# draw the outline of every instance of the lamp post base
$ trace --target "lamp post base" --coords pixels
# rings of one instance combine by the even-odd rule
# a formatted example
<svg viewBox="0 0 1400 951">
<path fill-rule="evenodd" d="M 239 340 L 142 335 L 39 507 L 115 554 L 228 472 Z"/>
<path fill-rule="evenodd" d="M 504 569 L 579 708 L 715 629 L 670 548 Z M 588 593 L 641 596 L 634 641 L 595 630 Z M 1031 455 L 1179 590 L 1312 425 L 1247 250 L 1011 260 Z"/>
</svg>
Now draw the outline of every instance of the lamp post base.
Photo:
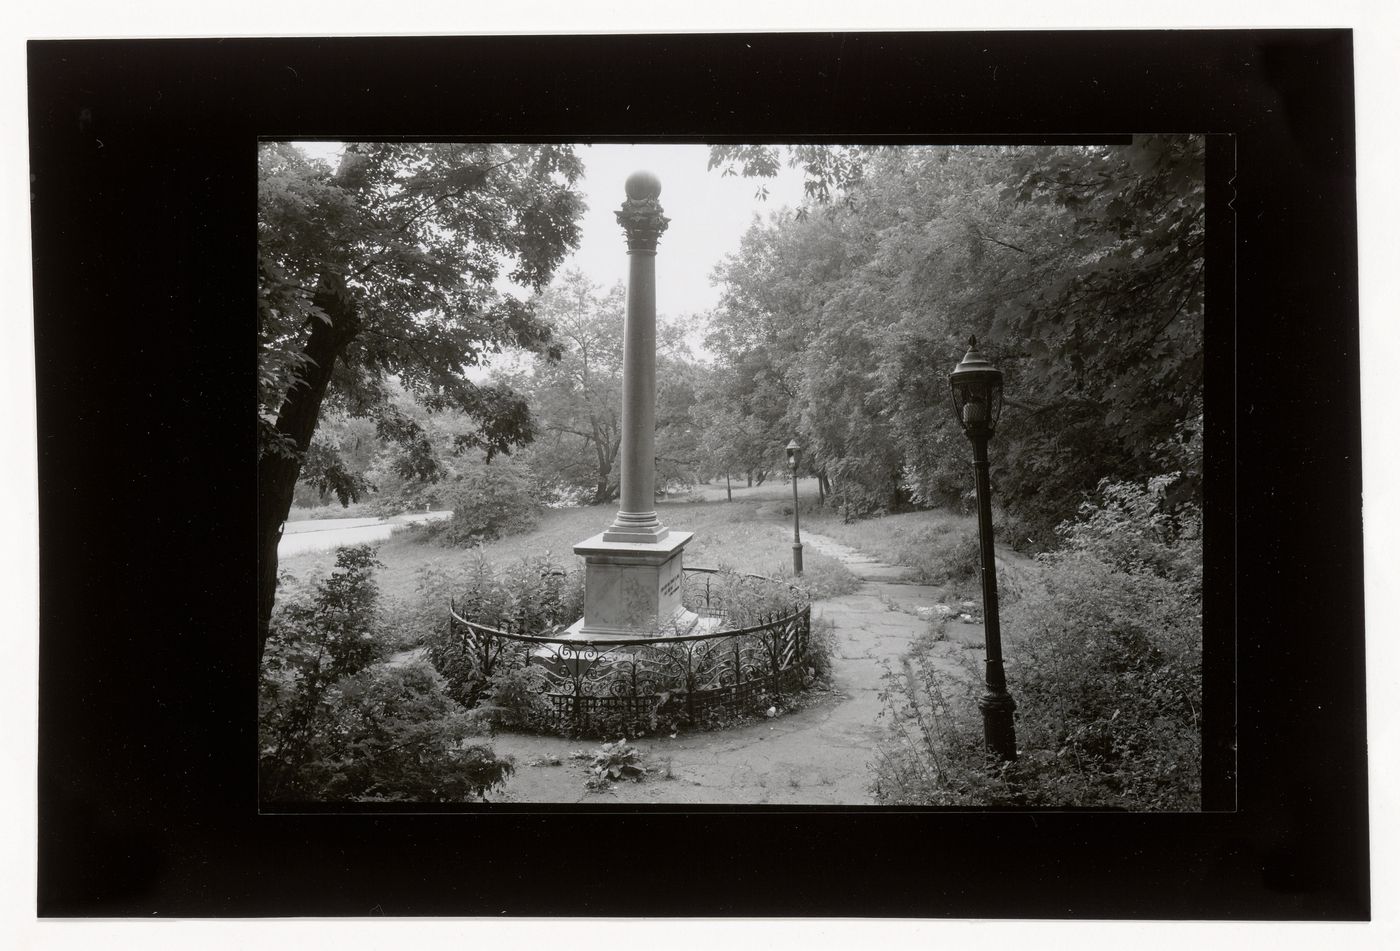
<svg viewBox="0 0 1400 951">
<path fill-rule="evenodd" d="M 794 575 L 801 576 L 803 572 L 803 567 L 802 544 L 796 543 L 792 546 L 793 554 L 793 561 Z"/>
<path fill-rule="evenodd" d="M 983 716 L 985 741 L 988 751 L 1003 761 L 1010 762 L 1017 758 L 1016 743 L 1013 717 L 1016 706 L 1010 695 L 1004 692 L 990 691 L 978 700 L 978 706 Z"/>
</svg>

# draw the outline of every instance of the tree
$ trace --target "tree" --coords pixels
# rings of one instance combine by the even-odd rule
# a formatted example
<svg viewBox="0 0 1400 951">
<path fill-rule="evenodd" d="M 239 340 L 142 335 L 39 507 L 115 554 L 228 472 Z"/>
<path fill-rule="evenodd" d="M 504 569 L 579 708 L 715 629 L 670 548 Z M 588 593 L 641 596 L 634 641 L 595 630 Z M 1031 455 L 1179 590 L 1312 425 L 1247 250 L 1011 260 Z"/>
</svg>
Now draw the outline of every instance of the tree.
<svg viewBox="0 0 1400 951">
<path fill-rule="evenodd" d="M 537 298 L 535 305 L 540 319 L 549 326 L 562 352 L 557 360 L 537 359 L 530 371 L 510 378 L 511 385 L 527 392 L 540 436 L 529 451 L 540 481 L 564 497 L 582 491 L 593 505 L 617 498 L 620 478 L 615 464 L 620 450 L 625 289 L 620 283 L 605 292 L 578 271 L 570 271 Z"/>
<path fill-rule="evenodd" d="M 1203 353 L 1202 291 L 1204 218 L 1201 139 L 1145 136 L 1127 146 L 1018 148 L 992 147 L 840 147 L 825 161 L 809 146 L 787 150 L 787 162 L 807 169 L 811 197 L 832 199 L 822 214 L 776 215 L 746 236 L 741 252 L 716 271 L 724 293 L 712 319 L 710 345 L 736 373 L 727 397 L 745 422 L 783 425 L 802 433 L 815 465 L 830 474 L 836 495 L 857 509 L 885 508 L 907 498 L 927 504 L 954 502 L 967 486 L 965 443 L 947 409 L 947 374 L 975 333 L 989 357 L 1006 371 L 1009 406 L 993 446 L 994 484 L 1021 537 L 1044 545 L 1104 476 L 1127 481 L 1180 470 L 1176 498 L 1198 493 Z M 712 150 L 712 164 L 742 174 L 770 175 L 785 154 L 779 147 L 722 147 Z"/>
<path fill-rule="evenodd" d="M 595 505 L 617 499 L 620 489 L 620 471 L 616 465 L 622 439 L 621 418 L 623 366 L 623 337 L 626 291 L 620 283 L 605 291 L 577 271 L 568 272 L 536 299 L 535 306 L 540 320 L 549 326 L 562 354 L 556 359 L 540 357 L 529 370 L 502 378 L 528 395 L 539 436 L 528 452 L 539 480 L 562 497 L 582 496 Z M 657 361 L 656 465 L 662 479 L 683 478 L 693 466 L 696 440 L 690 415 L 698 373 L 678 328 L 664 324 L 657 328 Z"/>
<path fill-rule="evenodd" d="M 411 418 L 383 413 L 386 381 L 393 377 L 426 409 L 456 408 L 480 423 L 459 445 L 501 454 L 528 441 L 532 434 L 527 406 L 519 396 L 502 387 L 474 385 L 465 372 L 507 345 L 548 351 L 549 334 L 526 303 L 494 287 L 502 276 L 523 287 L 542 288 L 567 252 L 577 244 L 581 202 L 574 188 L 582 167 L 569 146 L 385 143 L 349 145 L 335 171 L 283 142 L 260 147 L 258 195 L 258 458 L 259 643 L 262 650 L 275 596 L 278 540 L 324 407 L 334 407 L 351 416 L 377 418 L 382 436 L 412 443 L 420 429 Z"/>
</svg>

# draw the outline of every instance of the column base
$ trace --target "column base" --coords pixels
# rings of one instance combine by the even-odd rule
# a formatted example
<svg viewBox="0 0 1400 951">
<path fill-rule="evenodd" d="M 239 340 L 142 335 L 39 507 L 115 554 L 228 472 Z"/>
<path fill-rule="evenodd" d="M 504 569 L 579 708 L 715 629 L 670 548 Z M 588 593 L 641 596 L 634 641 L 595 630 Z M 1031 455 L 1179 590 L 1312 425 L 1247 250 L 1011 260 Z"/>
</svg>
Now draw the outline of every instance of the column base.
<svg viewBox="0 0 1400 951">
<path fill-rule="evenodd" d="M 693 628 L 698 617 L 684 610 L 681 603 L 683 549 L 693 536 L 692 532 L 672 532 L 663 528 L 664 535 L 653 541 L 640 541 L 634 533 L 621 542 L 606 531 L 574 545 L 574 552 L 585 558 L 585 612 L 582 621 L 569 629 L 569 635 L 583 639 L 673 635 Z"/>
<path fill-rule="evenodd" d="M 669 534 L 669 529 L 659 523 L 655 512 L 638 513 L 619 511 L 613 524 L 606 529 L 599 537 L 606 542 L 615 542 L 653 544 L 658 543 Z"/>
</svg>

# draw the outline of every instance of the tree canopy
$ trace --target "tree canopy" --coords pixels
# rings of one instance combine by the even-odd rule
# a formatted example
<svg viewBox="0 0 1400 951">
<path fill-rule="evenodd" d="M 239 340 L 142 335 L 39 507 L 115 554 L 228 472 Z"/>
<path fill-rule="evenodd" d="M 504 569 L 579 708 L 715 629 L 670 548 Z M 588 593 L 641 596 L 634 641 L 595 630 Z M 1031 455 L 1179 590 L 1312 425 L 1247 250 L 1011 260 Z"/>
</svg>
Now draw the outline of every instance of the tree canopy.
<svg viewBox="0 0 1400 951">
<path fill-rule="evenodd" d="M 605 290 L 577 271 L 565 273 L 534 301 L 538 318 L 550 327 L 559 352 L 557 357 L 539 356 L 527 370 L 497 377 L 527 396 L 539 435 L 527 453 L 539 485 L 558 499 L 582 499 L 595 505 L 616 499 L 619 495 L 623 356 L 626 289 L 621 283 Z M 695 450 L 691 416 L 696 376 L 698 372 L 675 326 L 661 325 L 657 335 L 657 372 L 656 463 L 662 480 L 690 473 Z"/>
<path fill-rule="evenodd" d="M 550 352 L 550 330 L 535 317 L 527 299 L 500 290 L 505 279 L 527 290 L 540 290 L 578 239 L 577 220 L 584 208 L 575 187 L 582 167 L 570 146 L 469 143 L 369 143 L 348 145 L 335 170 L 286 143 L 267 143 L 259 149 L 258 208 L 258 380 L 260 613 L 264 638 L 275 586 L 276 545 L 303 463 L 317 466 L 316 476 L 335 492 L 354 497 L 362 488 L 346 478 L 331 444 L 310 452 L 323 408 L 375 420 L 381 438 L 423 447 L 422 426 L 386 399 L 391 379 L 427 410 L 456 409 L 478 424 L 458 438 L 457 448 L 478 447 L 489 457 L 528 442 L 533 434 L 526 402 L 505 387 L 474 383 L 468 371 L 507 346 Z"/>
<path fill-rule="evenodd" d="M 723 292 L 707 342 L 726 369 L 727 381 L 704 405 L 734 407 L 731 429 L 759 428 L 770 443 L 778 426 L 799 431 L 815 467 L 829 475 L 836 501 L 854 516 L 912 502 L 953 503 L 966 491 L 965 445 L 947 406 L 947 376 L 973 334 L 1006 374 L 1007 409 L 993 446 L 994 481 L 1019 535 L 1042 544 L 1102 477 L 1135 478 L 1172 470 L 1188 494 L 1199 489 L 1199 437 L 1202 408 L 1204 221 L 1202 144 L 1198 137 L 1143 137 L 1124 147 L 837 147 L 822 161 L 814 145 L 788 151 L 815 181 L 808 194 L 833 198 L 819 213 L 777 214 L 751 228 L 740 251 L 715 270 Z M 772 174 L 782 157 L 778 148 L 723 146 L 712 151 L 712 164 L 745 174 Z"/>
</svg>

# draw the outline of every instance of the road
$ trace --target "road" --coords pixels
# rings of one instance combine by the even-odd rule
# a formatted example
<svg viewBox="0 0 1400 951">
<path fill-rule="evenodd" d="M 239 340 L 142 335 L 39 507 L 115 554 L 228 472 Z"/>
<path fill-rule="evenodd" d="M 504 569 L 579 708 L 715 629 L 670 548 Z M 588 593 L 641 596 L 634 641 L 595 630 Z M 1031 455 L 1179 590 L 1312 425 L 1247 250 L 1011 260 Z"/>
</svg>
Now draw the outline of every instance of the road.
<svg viewBox="0 0 1400 951">
<path fill-rule="evenodd" d="M 387 540 L 397 526 L 411 523 L 450 518 L 450 511 L 405 514 L 386 519 L 374 518 L 321 519 L 285 522 L 278 548 L 279 558 L 304 552 L 326 550 L 343 546 Z"/>
</svg>

